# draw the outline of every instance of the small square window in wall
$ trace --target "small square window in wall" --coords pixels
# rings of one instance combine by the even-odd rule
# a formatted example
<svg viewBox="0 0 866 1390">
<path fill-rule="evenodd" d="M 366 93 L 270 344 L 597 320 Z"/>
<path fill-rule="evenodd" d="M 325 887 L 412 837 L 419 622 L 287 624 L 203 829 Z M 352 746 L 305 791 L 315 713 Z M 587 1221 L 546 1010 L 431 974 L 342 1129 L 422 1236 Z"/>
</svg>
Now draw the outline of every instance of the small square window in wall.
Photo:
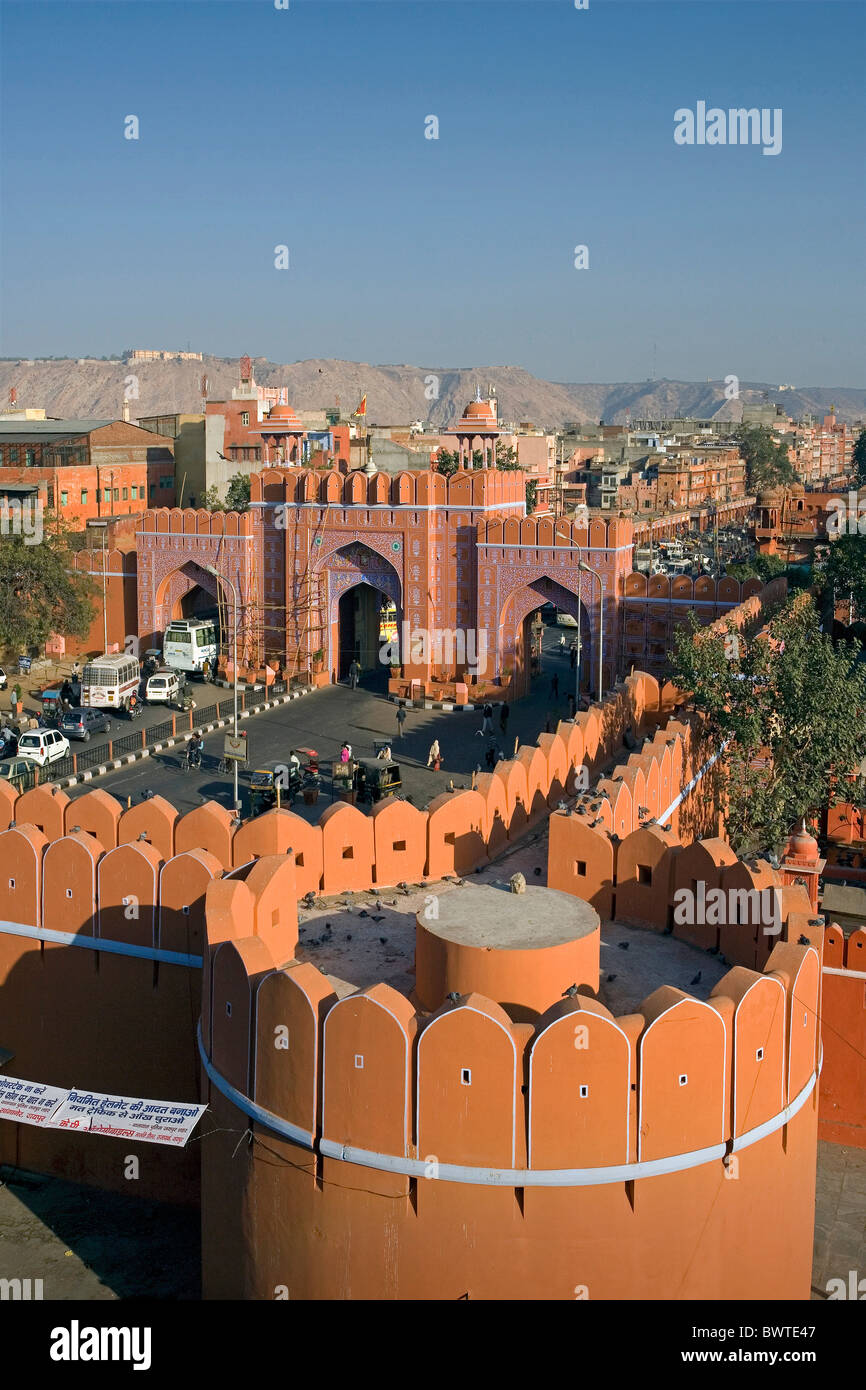
<svg viewBox="0 0 866 1390">
<path fill-rule="evenodd" d="M 684 1086 L 688 1083 L 688 1078 L 687 1074 L 680 1074 L 679 1079 L 679 1086 Z"/>
<path fill-rule="evenodd" d="M 582 877 L 586 877 L 587 867 L 586 861 L 575 860 L 575 875 Z"/>
<path fill-rule="evenodd" d="M 405 852 L 407 844 L 406 840 L 401 840 L 393 842 L 393 852 Z"/>
<path fill-rule="evenodd" d="M 355 1069 L 364 1069 L 364 1056 L 361 1054 L 356 1054 L 354 1058 L 354 1063 Z"/>
<path fill-rule="evenodd" d="M 67 899 L 71 899 L 73 896 L 73 890 L 70 888 L 66 888 L 66 895 Z"/>
<path fill-rule="evenodd" d="M 182 908 L 183 915 L 190 915 L 190 906 L 185 904 Z"/>
<path fill-rule="evenodd" d="M 10 890 L 15 890 L 15 879 L 10 877 L 9 882 L 9 886 Z"/>
<path fill-rule="evenodd" d="M 644 865 L 638 865 L 638 883 L 645 885 L 651 885 L 652 881 L 652 870 L 650 866 Z"/>
<path fill-rule="evenodd" d="M 756 1061 L 760 1061 L 763 1060 L 764 1054 L 764 1050 L 762 1046 L 756 1050 Z"/>
<path fill-rule="evenodd" d="M 342 858 L 345 860 L 352 860 L 354 857 L 354 853 L 353 846 L 345 846 L 342 852 Z"/>
<path fill-rule="evenodd" d="M 581 1099 L 588 1098 L 588 1085 L 583 1084 L 579 1088 L 579 1095 Z"/>
<path fill-rule="evenodd" d="M 461 1084 L 467 1086 L 471 1085 L 471 1069 L 467 1068 L 463 1068 L 461 1071 Z"/>
<path fill-rule="evenodd" d="M 226 1016 L 231 1018 L 232 1014 L 232 1006 L 230 1001 L 226 1001 Z"/>
</svg>

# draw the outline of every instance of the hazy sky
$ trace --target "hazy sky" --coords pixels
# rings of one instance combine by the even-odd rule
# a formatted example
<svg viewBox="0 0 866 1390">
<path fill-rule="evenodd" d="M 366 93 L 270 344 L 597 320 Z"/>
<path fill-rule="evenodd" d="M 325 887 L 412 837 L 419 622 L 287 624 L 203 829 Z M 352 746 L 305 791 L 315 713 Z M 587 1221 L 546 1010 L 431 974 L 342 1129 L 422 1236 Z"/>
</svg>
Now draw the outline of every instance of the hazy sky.
<svg viewBox="0 0 866 1390">
<path fill-rule="evenodd" d="M 805 0 L 591 0 L 584 11 L 568 0 L 292 0 L 285 11 L 269 0 L 112 0 L 2 0 L 2 299 L 2 355 L 103 355 L 131 346 L 187 347 L 232 357 L 245 351 L 280 361 L 325 357 L 426 365 L 520 364 L 541 376 L 566 381 L 725 377 L 808 384 L 864 385 L 864 4 Z M 698 105 L 782 109 L 782 152 L 766 156 L 760 145 L 677 145 L 674 112 Z M 289 270 L 274 268 L 278 245 L 289 247 Z M 425 139 L 425 117 L 438 117 L 439 139 Z M 589 268 L 573 266 L 578 244 L 589 247 Z M 129 115 L 139 118 L 139 139 L 123 137 Z"/>
</svg>

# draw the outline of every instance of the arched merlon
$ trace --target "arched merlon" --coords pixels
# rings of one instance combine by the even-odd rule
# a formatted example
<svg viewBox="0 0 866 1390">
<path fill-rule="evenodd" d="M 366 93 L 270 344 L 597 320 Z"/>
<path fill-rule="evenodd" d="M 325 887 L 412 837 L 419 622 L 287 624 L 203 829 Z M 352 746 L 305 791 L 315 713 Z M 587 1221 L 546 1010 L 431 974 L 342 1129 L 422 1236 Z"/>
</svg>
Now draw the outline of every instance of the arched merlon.
<svg viewBox="0 0 866 1390">
<path fill-rule="evenodd" d="M 285 1120 L 251 1101 L 220 1074 L 206 1055 L 199 1027 L 198 1039 L 201 1062 L 210 1081 L 239 1111 L 279 1136 L 328 1157 L 385 1172 L 398 1173 L 409 1177 L 487 1186 L 531 1187 L 564 1187 L 595 1186 L 634 1181 L 682 1171 L 720 1160 L 755 1144 L 788 1124 L 809 1100 L 820 1075 L 821 1063 L 791 1103 L 767 1121 L 731 1141 L 661 1159 L 607 1167 L 560 1169 L 514 1169 L 473 1167 L 439 1163 L 431 1165 L 428 1160 L 374 1152 L 323 1139 L 315 1140 L 308 1130 Z"/>
</svg>

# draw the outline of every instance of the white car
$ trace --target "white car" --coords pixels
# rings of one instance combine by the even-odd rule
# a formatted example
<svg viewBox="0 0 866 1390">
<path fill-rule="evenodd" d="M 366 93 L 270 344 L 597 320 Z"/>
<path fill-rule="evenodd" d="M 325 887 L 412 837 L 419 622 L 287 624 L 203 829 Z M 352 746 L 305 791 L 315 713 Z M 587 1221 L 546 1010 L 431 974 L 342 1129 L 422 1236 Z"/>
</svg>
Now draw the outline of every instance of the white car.
<svg viewBox="0 0 866 1390">
<path fill-rule="evenodd" d="M 40 768 L 70 756 L 70 746 L 68 740 L 56 730 L 51 729 L 29 730 L 20 736 L 18 745 L 17 756 L 35 762 Z"/>
<path fill-rule="evenodd" d="M 147 704 L 178 704 L 185 685 L 185 679 L 181 673 L 163 669 L 148 678 L 145 689 L 145 700 Z"/>
</svg>

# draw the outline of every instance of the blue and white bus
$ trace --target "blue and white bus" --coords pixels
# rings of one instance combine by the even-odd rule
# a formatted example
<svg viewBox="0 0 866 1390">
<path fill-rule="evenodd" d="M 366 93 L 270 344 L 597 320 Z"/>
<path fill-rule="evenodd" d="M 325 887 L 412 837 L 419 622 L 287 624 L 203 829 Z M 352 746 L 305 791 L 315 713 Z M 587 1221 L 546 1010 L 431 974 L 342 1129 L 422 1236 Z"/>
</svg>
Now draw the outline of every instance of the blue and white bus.
<svg viewBox="0 0 866 1390">
<path fill-rule="evenodd" d="M 183 619 L 171 622 L 164 635 L 163 646 L 163 661 L 166 666 L 206 679 L 216 671 L 218 649 L 215 623 L 211 620 Z"/>
</svg>

